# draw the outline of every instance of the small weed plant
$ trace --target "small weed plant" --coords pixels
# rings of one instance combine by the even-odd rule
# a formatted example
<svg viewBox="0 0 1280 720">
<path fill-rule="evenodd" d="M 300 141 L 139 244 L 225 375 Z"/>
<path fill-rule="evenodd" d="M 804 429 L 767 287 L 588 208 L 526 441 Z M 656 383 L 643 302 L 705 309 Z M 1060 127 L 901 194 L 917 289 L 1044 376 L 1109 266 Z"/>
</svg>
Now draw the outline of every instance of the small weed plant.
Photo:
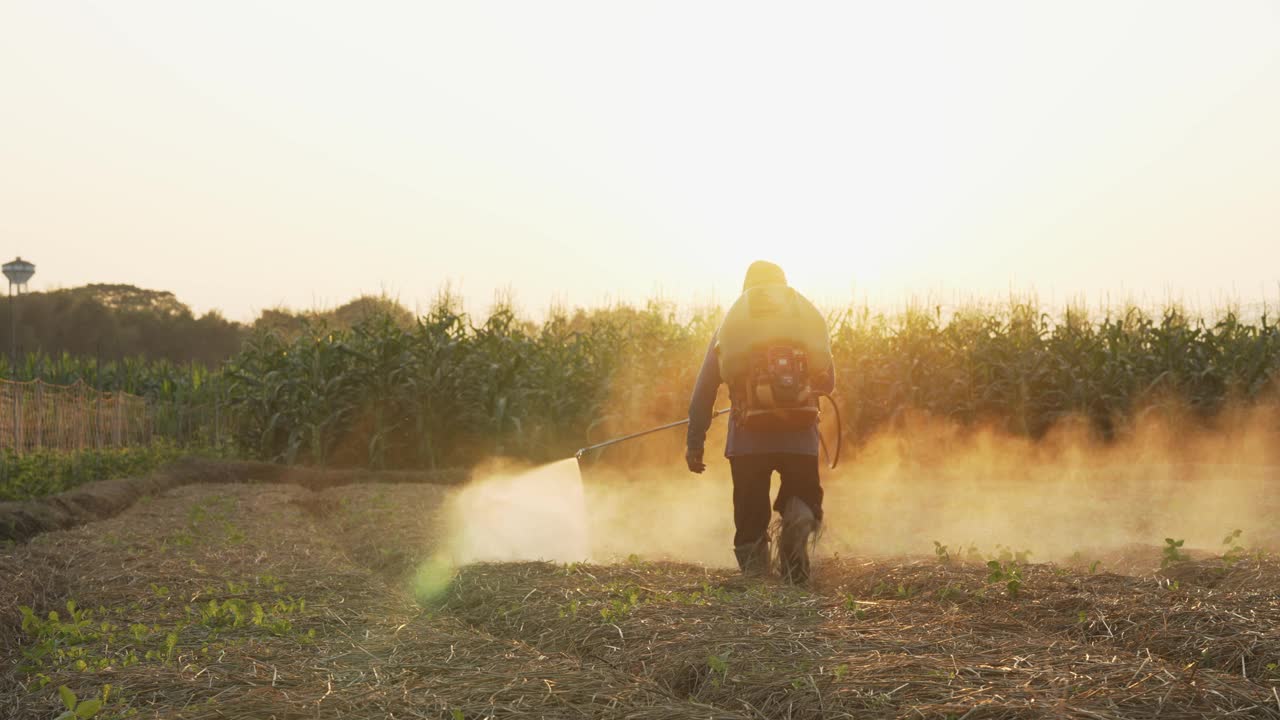
<svg viewBox="0 0 1280 720">
<path fill-rule="evenodd" d="M 998 560 L 992 560 L 987 563 L 988 572 L 987 583 L 1003 583 L 1010 598 L 1017 598 L 1023 586 L 1023 580 L 1019 566 L 1016 562 L 1002 562 Z"/>
<path fill-rule="evenodd" d="M 640 606 L 645 600 L 645 591 L 641 588 L 629 583 L 619 583 L 608 586 L 610 598 L 605 606 L 599 609 L 599 613 L 603 622 L 616 623 L 626 618 Z"/>
<path fill-rule="evenodd" d="M 1223 538 L 1222 544 L 1226 547 L 1221 559 L 1224 566 L 1229 569 L 1246 557 L 1247 553 L 1246 549 L 1239 541 L 1242 534 L 1242 529 L 1236 529 Z"/>
<path fill-rule="evenodd" d="M 948 564 L 952 561 L 947 546 L 936 540 L 933 542 L 935 555 L 939 563 Z"/>
<path fill-rule="evenodd" d="M 993 559 L 997 560 L 1002 564 L 1011 564 L 1024 565 L 1029 562 L 1030 557 L 1033 553 L 1029 550 L 1016 551 L 1009 547 L 1001 545 L 996 545 L 997 554 Z"/>
<path fill-rule="evenodd" d="M 843 600 L 843 605 L 844 609 L 851 613 L 856 620 L 861 620 L 866 618 L 866 611 L 862 602 L 858 601 L 854 595 L 850 593 L 845 593 Z"/>
<path fill-rule="evenodd" d="M 59 695 L 65 708 L 64 712 L 57 716 L 56 720 L 86 720 L 96 717 L 102 711 L 109 699 L 112 685 L 108 684 L 104 686 L 102 694 L 98 698 L 80 700 L 74 691 L 64 685 L 59 687 Z"/>
<path fill-rule="evenodd" d="M 1165 545 L 1162 549 L 1161 567 L 1166 568 L 1171 565 L 1189 560 L 1189 556 L 1185 554 L 1182 550 L 1184 543 L 1184 539 L 1174 539 L 1170 537 L 1165 539 Z"/>
<path fill-rule="evenodd" d="M 707 659 L 707 664 L 711 673 L 711 684 L 718 686 L 727 681 L 727 675 L 729 671 L 729 651 L 719 655 L 710 655 Z"/>
</svg>

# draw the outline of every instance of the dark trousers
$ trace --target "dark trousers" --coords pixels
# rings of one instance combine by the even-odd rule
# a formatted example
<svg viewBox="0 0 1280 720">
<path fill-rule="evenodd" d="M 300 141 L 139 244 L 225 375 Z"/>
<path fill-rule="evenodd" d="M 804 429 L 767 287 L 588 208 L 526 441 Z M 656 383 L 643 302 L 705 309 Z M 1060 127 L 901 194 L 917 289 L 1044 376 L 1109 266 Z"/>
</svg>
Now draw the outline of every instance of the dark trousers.
<svg viewBox="0 0 1280 720">
<path fill-rule="evenodd" d="M 771 454 L 743 455 L 729 458 L 733 483 L 733 497 L 735 528 L 735 547 L 758 541 L 766 535 L 771 518 L 769 498 L 772 475 L 776 470 L 779 474 L 781 484 L 773 509 L 781 513 L 790 497 L 798 497 L 808 505 L 817 519 L 821 522 L 823 491 L 820 484 L 818 457 L 809 455 L 774 453 Z"/>
</svg>

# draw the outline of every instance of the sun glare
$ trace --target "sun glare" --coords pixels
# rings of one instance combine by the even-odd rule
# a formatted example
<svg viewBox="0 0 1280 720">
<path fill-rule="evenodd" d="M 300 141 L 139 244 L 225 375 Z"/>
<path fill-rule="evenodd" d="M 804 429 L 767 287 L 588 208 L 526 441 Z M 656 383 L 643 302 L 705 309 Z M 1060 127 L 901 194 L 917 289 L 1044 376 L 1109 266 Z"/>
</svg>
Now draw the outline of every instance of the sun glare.
<svg viewBox="0 0 1280 720">
<path fill-rule="evenodd" d="M 194 19 L 185 4 L 102 4 L 10 3 L 0 10 L 0 77 L 11 109 L 0 117 L 6 237 L 19 239 L 43 268 L 32 289 L 110 278 L 174 290 L 200 310 L 216 307 L 241 320 L 271 305 L 333 306 L 363 292 L 389 292 L 410 305 L 424 305 L 448 282 L 482 312 L 497 289 L 510 288 L 535 315 L 550 303 L 637 302 L 658 293 L 685 303 L 732 297 L 750 260 L 774 258 L 816 297 L 890 299 L 943 287 L 989 296 L 1017 287 L 1064 294 L 1109 291 L 1271 294 L 1280 225 L 1280 45 L 1274 4 L 932 5 L 927 13 L 890 3 L 831 5 L 813 15 L 715 6 L 509 5 L 494 13 L 472 5 L 222 4 Z M 192 267 L 188 248 L 217 246 Z"/>
</svg>

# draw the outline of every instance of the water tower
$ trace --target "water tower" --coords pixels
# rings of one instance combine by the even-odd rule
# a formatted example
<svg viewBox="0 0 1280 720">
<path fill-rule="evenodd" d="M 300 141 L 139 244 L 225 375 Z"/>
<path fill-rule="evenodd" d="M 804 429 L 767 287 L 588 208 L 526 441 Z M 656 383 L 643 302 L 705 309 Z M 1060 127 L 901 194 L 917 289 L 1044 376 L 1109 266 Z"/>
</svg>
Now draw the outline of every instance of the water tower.
<svg viewBox="0 0 1280 720">
<path fill-rule="evenodd" d="M 35 264 L 24 260 L 19 256 L 13 261 L 6 263 L 2 266 L 3 273 L 9 282 L 9 307 L 11 323 L 11 367 L 16 370 L 17 357 L 16 338 L 16 317 L 14 309 L 14 292 L 16 287 L 20 294 L 34 274 L 35 270 Z"/>
</svg>

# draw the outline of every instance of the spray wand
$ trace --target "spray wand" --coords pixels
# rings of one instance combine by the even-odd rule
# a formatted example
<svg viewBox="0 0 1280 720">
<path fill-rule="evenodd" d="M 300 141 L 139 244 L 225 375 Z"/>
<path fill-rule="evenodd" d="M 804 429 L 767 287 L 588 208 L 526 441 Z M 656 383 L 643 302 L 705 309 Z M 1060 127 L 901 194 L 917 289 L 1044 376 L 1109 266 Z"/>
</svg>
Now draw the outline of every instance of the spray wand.
<svg viewBox="0 0 1280 720">
<path fill-rule="evenodd" d="M 575 456 L 580 463 L 586 453 L 626 441 L 688 424 L 691 420 L 687 418 L 682 420 L 669 423 L 656 427 L 638 432 L 615 438 L 579 449 Z M 712 418 L 731 412 L 729 408 L 713 411 Z"/>
<path fill-rule="evenodd" d="M 686 425 L 691 421 L 687 418 L 656 427 L 611 439 L 579 449 L 575 455 L 580 467 L 585 455 L 589 452 L 641 437 Z M 834 469 L 838 462 L 842 443 L 841 439 L 842 429 L 838 407 L 832 398 L 828 395 L 821 395 L 828 400 L 835 415 L 837 426 L 834 454 L 827 448 L 825 439 L 819 434 L 819 439 L 823 453 L 829 458 L 828 467 Z M 713 411 L 712 419 L 730 412 L 730 408 Z"/>
</svg>

